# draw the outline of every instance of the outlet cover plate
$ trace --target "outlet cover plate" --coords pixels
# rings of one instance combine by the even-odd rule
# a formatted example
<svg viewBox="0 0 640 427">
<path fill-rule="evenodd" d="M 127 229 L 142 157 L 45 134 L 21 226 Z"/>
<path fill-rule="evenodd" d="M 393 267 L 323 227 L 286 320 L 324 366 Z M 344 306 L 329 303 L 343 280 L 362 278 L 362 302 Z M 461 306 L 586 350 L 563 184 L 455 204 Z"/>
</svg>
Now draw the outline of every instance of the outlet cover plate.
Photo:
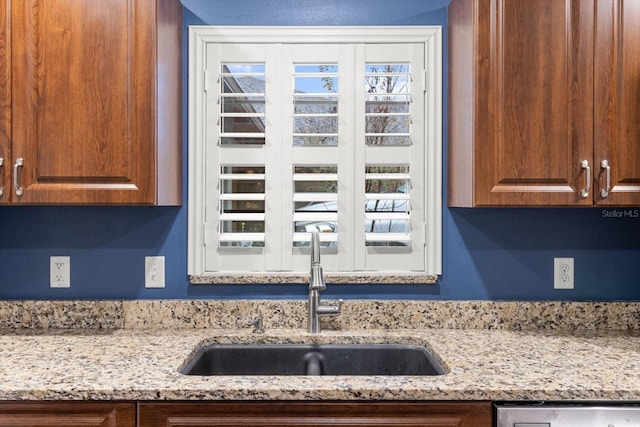
<svg viewBox="0 0 640 427">
<path fill-rule="evenodd" d="M 70 288 L 70 256 L 50 256 L 50 288 Z"/>
<path fill-rule="evenodd" d="M 554 289 L 574 289 L 574 258 L 570 257 L 565 257 L 563 258 L 554 258 Z"/>
</svg>

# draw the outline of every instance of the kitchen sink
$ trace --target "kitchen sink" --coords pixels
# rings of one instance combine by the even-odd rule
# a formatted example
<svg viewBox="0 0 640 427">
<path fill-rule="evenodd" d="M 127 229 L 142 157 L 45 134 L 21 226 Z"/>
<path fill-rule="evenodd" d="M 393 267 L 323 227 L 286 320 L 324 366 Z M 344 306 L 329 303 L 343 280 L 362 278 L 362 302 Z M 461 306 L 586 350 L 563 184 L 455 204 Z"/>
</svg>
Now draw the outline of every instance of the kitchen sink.
<svg viewBox="0 0 640 427">
<path fill-rule="evenodd" d="M 425 376 L 442 375 L 446 373 L 446 369 L 426 348 L 414 345 L 386 344 L 253 344 L 212 344 L 199 349 L 186 363 L 181 373 L 187 375 L 213 376 L 220 375 L 331 375 L 368 376 L 382 375 L 387 376 L 400 375 Z"/>
</svg>

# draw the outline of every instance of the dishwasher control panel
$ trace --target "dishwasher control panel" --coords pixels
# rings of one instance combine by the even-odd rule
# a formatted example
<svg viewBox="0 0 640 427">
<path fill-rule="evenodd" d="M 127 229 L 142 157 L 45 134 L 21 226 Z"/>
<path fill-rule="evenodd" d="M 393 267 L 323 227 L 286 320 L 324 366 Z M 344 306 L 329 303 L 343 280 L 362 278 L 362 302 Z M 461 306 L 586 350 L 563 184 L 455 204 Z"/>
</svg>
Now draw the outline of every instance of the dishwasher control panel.
<svg viewBox="0 0 640 427">
<path fill-rule="evenodd" d="M 549 404 L 545 403 L 535 404 L 522 404 L 511 403 L 507 404 L 496 404 L 496 427 L 640 427 L 640 405 L 567 404 Z"/>
</svg>

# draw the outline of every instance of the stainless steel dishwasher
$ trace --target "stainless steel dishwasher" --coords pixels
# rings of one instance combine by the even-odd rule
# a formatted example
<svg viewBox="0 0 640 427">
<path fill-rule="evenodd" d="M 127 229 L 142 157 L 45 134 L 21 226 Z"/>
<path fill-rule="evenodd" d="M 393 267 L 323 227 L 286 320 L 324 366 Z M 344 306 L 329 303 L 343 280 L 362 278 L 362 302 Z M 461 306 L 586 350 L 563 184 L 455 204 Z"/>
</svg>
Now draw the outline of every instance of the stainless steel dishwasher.
<svg viewBox="0 0 640 427">
<path fill-rule="evenodd" d="M 640 427 L 640 404 L 614 404 L 592 403 L 588 404 L 532 403 L 523 404 L 507 403 L 495 405 L 496 427 Z"/>
</svg>

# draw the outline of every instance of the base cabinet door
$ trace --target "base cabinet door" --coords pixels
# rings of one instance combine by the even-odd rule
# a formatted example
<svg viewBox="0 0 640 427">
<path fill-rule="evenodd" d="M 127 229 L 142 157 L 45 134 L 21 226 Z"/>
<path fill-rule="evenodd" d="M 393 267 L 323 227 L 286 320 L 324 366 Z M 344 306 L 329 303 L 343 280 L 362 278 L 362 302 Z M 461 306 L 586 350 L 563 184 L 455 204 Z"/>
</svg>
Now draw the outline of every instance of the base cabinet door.
<svg viewBox="0 0 640 427">
<path fill-rule="evenodd" d="M 45 426 L 63 427 L 67 426 L 84 427 L 135 427 L 136 405 L 132 402 L 122 402 L 116 403 L 104 402 L 3 402 L 0 405 L 0 425 L 4 427 Z"/>
<path fill-rule="evenodd" d="M 375 426 L 414 427 L 418 426 L 441 427 L 491 427 L 491 407 L 489 402 L 449 403 L 411 403 L 401 402 L 367 403 L 295 402 L 229 403 L 139 403 L 139 427 L 180 426 L 241 426 L 245 427 L 258 426 Z"/>
</svg>

